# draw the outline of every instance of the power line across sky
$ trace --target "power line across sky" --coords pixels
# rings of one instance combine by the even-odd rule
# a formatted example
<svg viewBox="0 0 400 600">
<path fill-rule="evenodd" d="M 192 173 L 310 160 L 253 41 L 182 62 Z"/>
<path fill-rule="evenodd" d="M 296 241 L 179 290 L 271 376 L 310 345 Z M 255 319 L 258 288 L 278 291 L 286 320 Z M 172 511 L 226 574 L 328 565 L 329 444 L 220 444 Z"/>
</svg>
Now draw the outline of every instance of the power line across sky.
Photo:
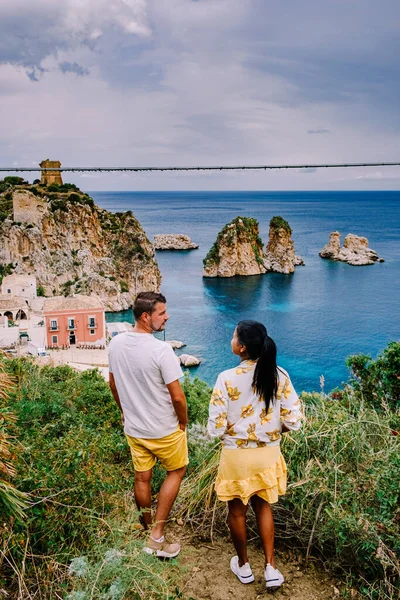
<svg viewBox="0 0 400 600">
<path fill-rule="evenodd" d="M 246 165 L 238 165 L 186 166 L 134 166 L 130 167 L 126 166 L 94 167 L 81 167 L 77 166 L 56 168 L 52 167 L 42 168 L 38 166 L 24 167 L 13 166 L 11 167 L 0 167 L 0 172 L 39 172 L 43 171 L 76 172 L 137 172 L 172 171 L 222 171 L 245 170 L 273 170 L 296 169 L 343 168 L 376 167 L 400 166 L 400 161 L 398 162 L 365 162 L 343 163 L 317 163 L 295 164 Z"/>
</svg>

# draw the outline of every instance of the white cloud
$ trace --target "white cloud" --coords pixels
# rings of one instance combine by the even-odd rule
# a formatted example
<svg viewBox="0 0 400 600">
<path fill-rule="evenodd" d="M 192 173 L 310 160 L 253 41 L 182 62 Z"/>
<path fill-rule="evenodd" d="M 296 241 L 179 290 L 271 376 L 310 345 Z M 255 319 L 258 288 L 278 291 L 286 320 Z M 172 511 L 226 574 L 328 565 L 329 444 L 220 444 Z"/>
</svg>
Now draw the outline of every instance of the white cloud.
<svg viewBox="0 0 400 600">
<path fill-rule="evenodd" d="M 17 0 L 0 6 L 0 111 L 8 117 L 0 121 L 0 162 L 5 166 L 16 160 L 21 166 L 48 157 L 61 160 L 64 165 L 175 165 L 311 163 L 395 160 L 397 156 L 400 115 L 396 94 L 399 79 L 392 76 L 397 65 L 388 59 L 383 72 L 381 63 L 390 50 L 395 57 L 396 40 L 392 39 L 393 21 L 386 24 L 373 9 L 365 10 L 359 24 L 352 18 L 360 13 L 352 1 L 338 8 L 322 10 L 316 27 L 314 2 L 307 0 L 301 10 L 289 0 L 291 9 L 285 16 L 278 5 L 267 5 L 259 0 L 201 0 L 196 2 L 185 0 L 34 0 Z M 88 179 L 100 188 L 150 189 L 199 187 L 291 189 L 395 185 L 382 169 L 382 178 L 369 174 L 310 170 L 305 178 L 304 171 L 164 174 L 106 175 Z M 371 29 L 369 43 L 374 50 L 374 59 L 359 35 L 366 31 L 368 19 L 381 25 Z M 369 61 L 364 71 L 359 62 L 364 52 Z M 26 77 L 26 70 L 36 75 L 37 82 Z M 18 24 L 19 38 L 11 33 Z M 341 63 L 345 47 L 346 63 Z"/>
</svg>

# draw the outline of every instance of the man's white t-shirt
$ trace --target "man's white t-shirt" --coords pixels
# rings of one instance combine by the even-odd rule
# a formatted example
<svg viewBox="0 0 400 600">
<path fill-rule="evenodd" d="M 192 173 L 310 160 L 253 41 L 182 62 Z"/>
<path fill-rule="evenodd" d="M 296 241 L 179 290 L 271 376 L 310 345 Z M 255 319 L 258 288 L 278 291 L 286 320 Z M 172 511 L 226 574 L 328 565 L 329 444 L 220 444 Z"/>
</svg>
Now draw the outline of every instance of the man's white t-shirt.
<svg viewBox="0 0 400 600">
<path fill-rule="evenodd" d="M 151 334 L 144 334 L 132 332 L 126 332 L 115 336 L 111 341 L 109 347 L 109 369 L 114 377 L 124 416 L 124 430 L 129 436 L 150 439 L 162 438 L 174 432 L 178 428 L 179 423 L 166 385 L 182 377 L 183 373 L 178 359 L 170 345 L 157 339 Z"/>
</svg>

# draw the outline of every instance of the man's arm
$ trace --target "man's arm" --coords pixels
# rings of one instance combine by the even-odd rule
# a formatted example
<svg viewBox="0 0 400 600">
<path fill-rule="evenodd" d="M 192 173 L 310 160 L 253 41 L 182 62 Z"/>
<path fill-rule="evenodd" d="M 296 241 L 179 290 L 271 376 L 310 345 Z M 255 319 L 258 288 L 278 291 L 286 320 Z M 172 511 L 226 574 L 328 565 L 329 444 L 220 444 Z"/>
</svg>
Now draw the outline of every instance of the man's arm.
<svg viewBox="0 0 400 600">
<path fill-rule="evenodd" d="M 124 423 L 124 417 L 122 408 L 119 396 L 115 382 L 114 378 L 113 373 L 109 372 L 109 385 L 114 399 L 120 410 L 121 414 L 122 423 Z"/>
<path fill-rule="evenodd" d="M 179 426 L 182 431 L 185 431 L 188 422 L 187 407 L 186 398 L 184 393 L 181 387 L 179 380 L 176 380 L 166 385 L 171 396 L 171 400 L 179 422 Z"/>
</svg>

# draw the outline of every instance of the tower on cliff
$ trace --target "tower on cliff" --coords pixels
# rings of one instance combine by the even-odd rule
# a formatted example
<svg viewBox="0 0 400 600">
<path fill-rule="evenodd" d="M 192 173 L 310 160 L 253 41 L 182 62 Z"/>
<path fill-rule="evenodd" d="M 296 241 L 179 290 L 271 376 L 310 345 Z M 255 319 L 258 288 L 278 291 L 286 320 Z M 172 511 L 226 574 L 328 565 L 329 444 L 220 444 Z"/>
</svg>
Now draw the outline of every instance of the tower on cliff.
<svg viewBox="0 0 400 600">
<path fill-rule="evenodd" d="M 39 166 L 44 169 L 41 173 L 41 183 L 47 185 L 55 183 L 61 185 L 63 184 L 61 172 L 56 170 L 51 169 L 60 169 L 61 165 L 60 161 L 51 161 L 47 159 L 41 162 Z"/>
</svg>

